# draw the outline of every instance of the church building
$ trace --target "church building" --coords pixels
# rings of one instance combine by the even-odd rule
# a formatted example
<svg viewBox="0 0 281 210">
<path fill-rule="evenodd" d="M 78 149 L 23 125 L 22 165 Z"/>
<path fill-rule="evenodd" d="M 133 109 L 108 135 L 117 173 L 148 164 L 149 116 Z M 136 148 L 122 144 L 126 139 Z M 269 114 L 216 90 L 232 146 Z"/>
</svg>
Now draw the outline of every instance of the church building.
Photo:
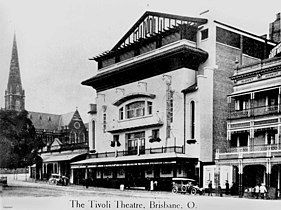
<svg viewBox="0 0 281 210">
<path fill-rule="evenodd" d="M 75 111 L 65 114 L 51 114 L 38 112 L 28 111 L 31 120 L 36 130 L 36 138 L 43 140 L 45 146 L 39 153 L 40 155 L 39 162 L 32 167 L 31 174 L 32 178 L 47 179 L 53 173 L 70 177 L 70 162 L 85 159 L 88 148 L 88 133 L 87 128 L 82 119 L 77 109 Z M 13 43 L 12 52 L 8 82 L 6 91 L 5 92 L 5 110 L 13 110 L 20 111 L 25 110 L 25 92 L 22 85 L 20 72 L 18 52 L 16 40 L 16 36 L 14 36 Z"/>
</svg>

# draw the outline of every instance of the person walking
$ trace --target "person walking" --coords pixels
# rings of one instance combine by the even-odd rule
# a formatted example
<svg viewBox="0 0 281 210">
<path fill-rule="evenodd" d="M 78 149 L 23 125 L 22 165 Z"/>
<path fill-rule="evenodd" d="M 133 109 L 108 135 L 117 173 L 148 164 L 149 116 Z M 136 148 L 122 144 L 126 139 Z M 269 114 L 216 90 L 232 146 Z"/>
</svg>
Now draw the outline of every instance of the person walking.
<svg viewBox="0 0 281 210">
<path fill-rule="evenodd" d="M 208 196 L 212 196 L 212 181 L 210 181 L 208 185 L 208 191 L 209 189 Z"/>
<path fill-rule="evenodd" d="M 267 190 L 264 183 L 260 186 L 260 190 L 259 188 L 260 192 L 261 199 L 265 199 L 266 197 Z"/>
<path fill-rule="evenodd" d="M 227 179 L 225 184 L 226 188 L 226 191 L 225 192 L 227 196 L 229 193 L 229 184 Z"/>
<path fill-rule="evenodd" d="M 257 200 L 259 198 L 260 188 L 258 184 L 257 184 L 254 189 L 256 198 Z"/>
</svg>

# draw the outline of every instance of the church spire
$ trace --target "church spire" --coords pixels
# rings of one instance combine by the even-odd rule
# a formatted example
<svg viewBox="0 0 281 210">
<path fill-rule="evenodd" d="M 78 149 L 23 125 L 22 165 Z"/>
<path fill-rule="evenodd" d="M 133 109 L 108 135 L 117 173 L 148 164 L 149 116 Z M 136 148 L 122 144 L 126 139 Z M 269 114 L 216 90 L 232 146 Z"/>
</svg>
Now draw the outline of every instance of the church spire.
<svg viewBox="0 0 281 210">
<path fill-rule="evenodd" d="M 16 40 L 16 36 L 14 33 L 12 52 L 10 66 L 9 76 L 8 81 L 7 88 L 5 92 L 5 108 L 19 111 L 24 109 L 25 104 L 24 101 L 25 94 L 23 89 L 22 88 L 22 87 L 19 64 L 18 55 L 17 44 Z"/>
</svg>

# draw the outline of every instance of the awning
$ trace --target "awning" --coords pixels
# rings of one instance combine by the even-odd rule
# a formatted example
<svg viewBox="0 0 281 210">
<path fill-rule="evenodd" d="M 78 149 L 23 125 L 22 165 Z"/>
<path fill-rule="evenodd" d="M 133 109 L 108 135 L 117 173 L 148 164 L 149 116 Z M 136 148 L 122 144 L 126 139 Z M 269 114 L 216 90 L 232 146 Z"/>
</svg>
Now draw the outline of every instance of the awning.
<svg viewBox="0 0 281 210">
<path fill-rule="evenodd" d="M 185 154 L 167 153 L 161 153 L 161 154 L 139 155 L 122 156 L 118 157 L 95 158 L 92 158 L 76 162 L 71 163 L 71 168 L 78 168 L 93 167 L 124 166 L 137 165 L 162 164 L 175 163 L 177 160 L 194 162 L 198 160 L 197 158 L 192 158 L 189 156 Z"/>
<path fill-rule="evenodd" d="M 63 153 L 65 154 L 59 153 L 61 154 L 42 154 L 41 157 L 43 161 L 43 163 L 49 162 L 53 162 L 68 161 L 72 160 L 72 159 L 81 155 L 85 155 L 87 153 Z"/>
<path fill-rule="evenodd" d="M 126 163 L 110 164 L 94 165 L 73 165 L 70 167 L 74 169 L 79 168 L 95 168 L 112 167 L 119 167 L 134 166 L 151 165 L 160 165 L 175 164 L 178 162 L 174 161 L 158 161 L 156 162 L 143 162 L 137 163 L 139 162 L 131 163 Z"/>
</svg>

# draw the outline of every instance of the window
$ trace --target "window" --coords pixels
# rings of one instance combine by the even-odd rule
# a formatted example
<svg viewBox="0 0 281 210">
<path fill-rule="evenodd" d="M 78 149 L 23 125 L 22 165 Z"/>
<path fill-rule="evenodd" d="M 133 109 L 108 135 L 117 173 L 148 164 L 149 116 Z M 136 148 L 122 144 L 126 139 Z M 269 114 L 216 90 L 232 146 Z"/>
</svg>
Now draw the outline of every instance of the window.
<svg viewBox="0 0 281 210">
<path fill-rule="evenodd" d="M 138 152 L 138 147 L 139 145 L 140 154 L 144 153 L 145 149 L 145 132 L 135 132 L 137 133 L 132 133 L 126 134 L 127 141 L 128 145 L 128 150 L 129 154 L 137 154 Z"/>
<path fill-rule="evenodd" d="M 79 142 L 85 142 L 85 135 L 83 131 L 81 131 L 80 134 L 79 139 L 80 137 Z"/>
<path fill-rule="evenodd" d="M 135 101 L 119 108 L 119 120 L 129 119 L 141 117 L 148 115 L 152 115 L 153 111 L 153 103 L 150 101 Z"/>
<path fill-rule="evenodd" d="M 124 108 L 123 107 L 119 109 L 119 120 L 123 120 L 124 118 Z"/>
<path fill-rule="evenodd" d="M 124 169 L 119 169 L 118 174 L 118 175 L 123 176 L 121 175 L 125 175 Z"/>
<path fill-rule="evenodd" d="M 103 131 L 105 134 L 106 130 L 106 117 L 107 117 L 105 112 L 104 114 L 103 112 Z"/>
<path fill-rule="evenodd" d="M 75 141 L 76 136 L 74 132 L 71 131 L 70 136 L 70 142 L 72 143 L 76 142 Z"/>
<path fill-rule="evenodd" d="M 152 114 L 152 102 L 147 102 L 147 114 L 150 115 Z"/>
<path fill-rule="evenodd" d="M 208 29 L 205 29 L 201 31 L 201 40 L 204 40 L 208 38 Z"/>
<path fill-rule="evenodd" d="M 169 112 L 170 116 L 170 122 L 173 122 L 173 95 L 171 95 L 170 104 L 170 114 Z"/>
<path fill-rule="evenodd" d="M 148 170 L 147 168 L 146 174 L 148 175 L 152 175 L 152 171 L 153 172 L 151 168 L 149 168 Z"/>
<path fill-rule="evenodd" d="M 106 169 L 105 168 L 103 175 L 106 176 L 111 176 L 112 174 L 112 172 L 110 170 Z"/>
<path fill-rule="evenodd" d="M 234 32 L 228 31 L 228 30 L 217 27 L 216 32 L 216 41 L 224 44 L 229 45 L 233 47 L 240 48 L 240 42 L 241 38 L 240 35 Z"/>
<path fill-rule="evenodd" d="M 159 138 L 159 129 L 154 129 L 156 130 L 152 130 L 152 138 L 157 139 L 155 138 Z"/>
<path fill-rule="evenodd" d="M 164 165 L 161 170 L 161 173 L 164 174 L 171 174 L 172 170 L 171 167 L 167 166 Z"/>
<path fill-rule="evenodd" d="M 195 102 L 193 101 L 192 100 L 190 104 L 191 106 L 191 110 L 190 108 L 191 116 L 191 139 L 194 139 L 195 137 Z"/>
<path fill-rule="evenodd" d="M 95 122 L 93 119 L 92 124 L 92 137 L 93 149 L 95 149 Z"/>
<path fill-rule="evenodd" d="M 126 105 L 126 118 L 130 119 L 131 118 L 140 117 L 145 115 L 145 103 L 144 101 L 140 101 L 138 102 L 134 102 L 130 104 Z"/>
</svg>

